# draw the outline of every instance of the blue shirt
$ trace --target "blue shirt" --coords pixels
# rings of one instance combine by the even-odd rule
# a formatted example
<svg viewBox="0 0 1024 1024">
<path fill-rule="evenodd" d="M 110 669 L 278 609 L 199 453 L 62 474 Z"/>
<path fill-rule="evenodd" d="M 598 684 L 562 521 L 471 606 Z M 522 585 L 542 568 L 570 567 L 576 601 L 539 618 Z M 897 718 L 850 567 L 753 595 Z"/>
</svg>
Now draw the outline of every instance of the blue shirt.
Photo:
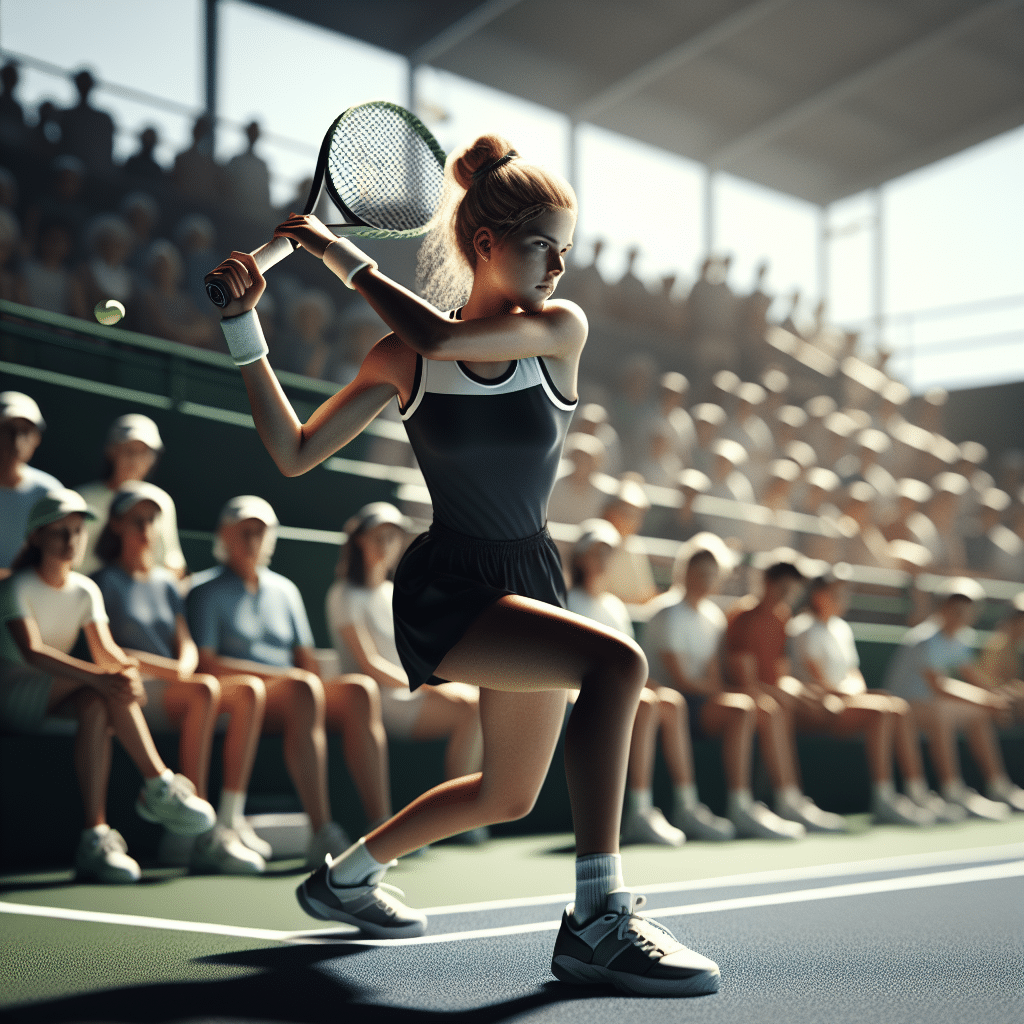
<svg viewBox="0 0 1024 1024">
<path fill-rule="evenodd" d="M 247 660 L 277 667 L 294 666 L 293 650 L 296 646 L 313 647 L 314 641 L 300 592 L 293 582 L 267 568 L 258 569 L 259 586 L 255 594 L 248 591 L 243 580 L 225 566 L 217 566 L 196 575 L 186 603 L 189 628 L 198 647 L 212 649 L 220 656 Z"/>
<path fill-rule="evenodd" d="M 909 701 L 925 701 L 934 699 L 935 695 L 923 673 L 923 669 L 929 669 L 941 675 L 952 676 L 963 666 L 973 661 L 975 637 L 973 629 L 964 628 L 951 637 L 942 632 L 938 623 L 932 620 L 927 620 L 907 632 L 888 669 L 885 685 L 892 693 Z"/>
<path fill-rule="evenodd" d="M 35 502 L 48 491 L 64 487 L 55 477 L 29 465 L 22 465 L 21 470 L 21 479 L 16 488 L 0 487 L 0 568 L 8 568 L 24 543 L 29 514 Z"/>
<path fill-rule="evenodd" d="M 169 571 L 159 566 L 154 567 L 148 580 L 134 580 L 120 565 L 110 564 L 92 575 L 101 590 L 106 606 L 112 636 L 119 646 L 173 659 L 177 657 L 176 617 L 184 613 L 184 602 Z"/>
</svg>

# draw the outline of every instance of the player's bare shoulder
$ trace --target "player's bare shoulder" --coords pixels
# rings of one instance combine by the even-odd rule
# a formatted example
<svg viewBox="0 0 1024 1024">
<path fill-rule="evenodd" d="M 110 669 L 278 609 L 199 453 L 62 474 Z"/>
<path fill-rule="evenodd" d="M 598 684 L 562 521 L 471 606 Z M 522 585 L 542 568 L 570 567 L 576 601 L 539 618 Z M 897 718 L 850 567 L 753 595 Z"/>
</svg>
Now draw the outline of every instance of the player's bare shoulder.
<svg viewBox="0 0 1024 1024">
<path fill-rule="evenodd" d="M 589 323 L 583 309 L 573 301 L 566 299 L 550 299 L 544 303 L 543 315 L 548 318 L 552 328 L 558 336 L 566 353 L 581 350 L 586 342 L 589 330 Z"/>
</svg>

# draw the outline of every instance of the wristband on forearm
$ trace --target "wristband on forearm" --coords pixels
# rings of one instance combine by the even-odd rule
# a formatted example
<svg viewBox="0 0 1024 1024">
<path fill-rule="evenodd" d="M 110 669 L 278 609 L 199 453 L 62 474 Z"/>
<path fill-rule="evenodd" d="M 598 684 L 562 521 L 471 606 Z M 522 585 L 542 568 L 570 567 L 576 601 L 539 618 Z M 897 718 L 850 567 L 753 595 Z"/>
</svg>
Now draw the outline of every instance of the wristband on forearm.
<svg viewBox="0 0 1024 1024">
<path fill-rule="evenodd" d="M 258 361 L 269 352 L 258 317 L 254 309 L 233 317 L 221 319 L 221 327 L 231 356 L 237 366 L 243 366 Z"/>
<path fill-rule="evenodd" d="M 366 267 L 377 268 L 377 263 L 353 244 L 346 238 L 338 238 L 327 247 L 323 257 L 324 264 L 344 282 L 349 289 L 354 288 L 352 281 L 355 274 Z"/>
</svg>

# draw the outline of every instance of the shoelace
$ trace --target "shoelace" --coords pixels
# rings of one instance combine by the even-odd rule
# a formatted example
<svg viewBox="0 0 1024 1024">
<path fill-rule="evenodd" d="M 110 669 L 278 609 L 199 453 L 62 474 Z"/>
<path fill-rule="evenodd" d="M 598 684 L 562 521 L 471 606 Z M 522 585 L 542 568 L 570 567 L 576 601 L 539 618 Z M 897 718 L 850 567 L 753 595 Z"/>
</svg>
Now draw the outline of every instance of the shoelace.
<svg viewBox="0 0 1024 1024">
<path fill-rule="evenodd" d="M 634 936 L 630 941 L 642 951 L 648 954 L 656 953 L 663 954 L 667 952 L 650 933 L 668 940 L 673 945 L 678 944 L 678 940 L 670 930 L 656 921 L 638 916 L 635 912 L 647 904 L 647 897 L 642 894 L 634 894 L 630 909 L 623 908 L 620 912 L 621 919 L 617 931 L 617 939 L 625 942 L 630 931 Z"/>
<path fill-rule="evenodd" d="M 111 829 L 99 838 L 98 847 L 105 852 L 115 852 L 126 853 L 128 848 L 125 840 L 117 830 Z"/>
</svg>

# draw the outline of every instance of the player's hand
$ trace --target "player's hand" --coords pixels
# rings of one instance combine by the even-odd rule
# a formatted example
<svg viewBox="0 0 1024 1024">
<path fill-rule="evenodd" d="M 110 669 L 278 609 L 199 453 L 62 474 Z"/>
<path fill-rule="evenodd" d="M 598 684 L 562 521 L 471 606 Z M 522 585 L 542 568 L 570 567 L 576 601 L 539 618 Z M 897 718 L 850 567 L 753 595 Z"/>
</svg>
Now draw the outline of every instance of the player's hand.
<svg viewBox="0 0 1024 1024">
<path fill-rule="evenodd" d="M 206 284 L 216 280 L 231 296 L 231 301 L 220 311 L 223 318 L 238 316 L 255 308 L 266 287 L 265 279 L 251 254 L 234 250 L 228 258 L 220 264 L 203 279 Z"/>
<path fill-rule="evenodd" d="M 289 218 L 275 229 L 274 237 L 288 237 L 321 260 L 328 246 L 337 239 L 336 235 L 331 231 L 314 215 L 301 215 L 292 213 Z"/>
</svg>

